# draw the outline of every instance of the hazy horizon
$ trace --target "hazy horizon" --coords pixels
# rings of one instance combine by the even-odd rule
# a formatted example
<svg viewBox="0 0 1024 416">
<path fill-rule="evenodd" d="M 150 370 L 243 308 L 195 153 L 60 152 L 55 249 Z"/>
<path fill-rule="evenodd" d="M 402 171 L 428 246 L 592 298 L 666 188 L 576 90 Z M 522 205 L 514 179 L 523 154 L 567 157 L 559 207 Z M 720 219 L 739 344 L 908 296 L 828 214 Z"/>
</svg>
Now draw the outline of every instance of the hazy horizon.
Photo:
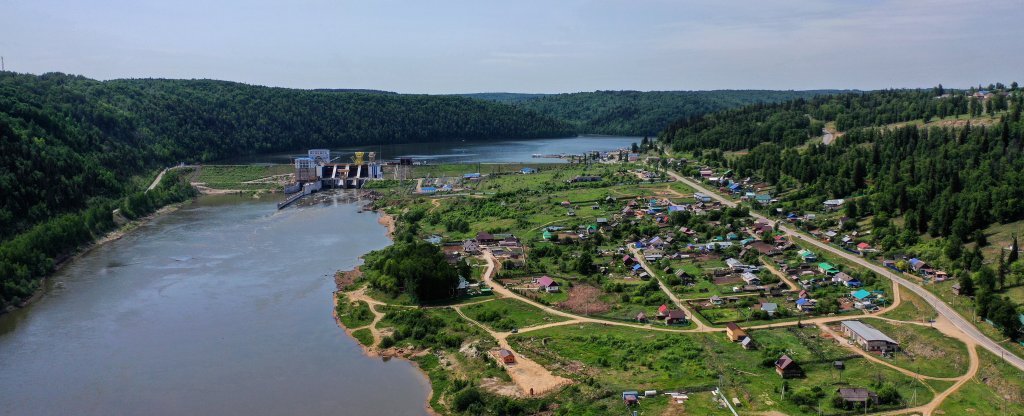
<svg viewBox="0 0 1024 416">
<path fill-rule="evenodd" d="M 9 71 L 28 73 L 63 72 L 102 80 L 132 78 L 215 79 L 265 86 L 310 89 L 370 89 L 403 93 L 456 94 L 498 92 L 550 94 L 601 90 L 698 91 L 725 89 L 784 90 L 926 88 L 939 84 L 960 89 L 987 83 L 1021 81 L 1024 6 L 1017 0 L 969 1 L 938 0 L 917 2 L 874 0 L 861 2 L 792 0 L 771 3 L 744 0 L 723 5 L 715 2 L 578 0 L 562 2 L 521 1 L 510 4 L 486 4 L 462 0 L 431 4 L 394 0 L 363 2 L 307 0 L 281 5 L 271 1 L 209 3 L 192 0 L 176 2 L 109 0 L 78 4 L 49 0 L 26 3 L 5 1 L 5 24 L 0 27 L 0 52 Z"/>
</svg>

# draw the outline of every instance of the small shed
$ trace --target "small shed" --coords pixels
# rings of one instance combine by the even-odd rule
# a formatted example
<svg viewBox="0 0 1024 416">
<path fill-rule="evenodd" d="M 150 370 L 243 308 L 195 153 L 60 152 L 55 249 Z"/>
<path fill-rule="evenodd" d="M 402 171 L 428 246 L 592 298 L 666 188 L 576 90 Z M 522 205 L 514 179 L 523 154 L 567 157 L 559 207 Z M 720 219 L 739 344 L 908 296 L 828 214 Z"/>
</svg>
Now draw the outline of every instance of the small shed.
<svg viewBox="0 0 1024 416">
<path fill-rule="evenodd" d="M 510 351 L 506 349 L 499 349 L 499 356 L 503 363 L 508 364 L 512 364 L 516 363 L 514 354 Z"/>
<path fill-rule="evenodd" d="M 639 323 L 647 323 L 648 319 L 647 315 L 643 312 L 639 312 L 636 316 L 636 321 Z"/>
</svg>

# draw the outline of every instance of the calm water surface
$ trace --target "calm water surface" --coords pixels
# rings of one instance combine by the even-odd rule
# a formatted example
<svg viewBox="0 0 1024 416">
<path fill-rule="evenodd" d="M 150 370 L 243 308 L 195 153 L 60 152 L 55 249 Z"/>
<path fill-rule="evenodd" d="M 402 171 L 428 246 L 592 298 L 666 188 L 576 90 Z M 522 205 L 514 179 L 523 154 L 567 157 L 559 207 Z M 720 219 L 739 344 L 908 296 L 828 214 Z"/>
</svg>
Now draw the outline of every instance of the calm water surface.
<svg viewBox="0 0 1024 416">
<path fill-rule="evenodd" d="M 332 272 L 355 266 L 361 254 L 390 244 L 374 213 L 358 213 L 352 194 L 337 194 L 313 204 L 276 211 L 274 201 L 227 197 L 206 197 L 178 211 L 159 218 L 119 240 L 97 248 L 54 275 L 45 297 L 29 307 L 0 317 L 0 414 L 7 415 L 422 415 L 429 388 L 426 379 L 404 360 L 384 361 L 363 356 L 357 343 L 337 327 L 331 315 Z"/>
<path fill-rule="evenodd" d="M 412 157 L 417 160 L 432 163 L 518 163 L 567 163 L 563 160 L 551 158 L 532 158 L 533 154 L 580 154 L 590 151 L 610 151 L 622 148 L 629 148 L 632 143 L 638 143 L 643 139 L 638 137 L 612 136 L 583 136 L 572 138 L 559 138 L 524 140 L 468 141 L 454 141 L 435 143 L 405 144 L 340 148 L 332 149 L 332 153 L 340 153 L 344 162 L 355 151 L 377 152 L 380 160 L 388 160 L 400 157 Z M 305 156 L 305 150 L 248 157 L 224 161 L 221 163 L 291 163 L 294 157 Z"/>
</svg>

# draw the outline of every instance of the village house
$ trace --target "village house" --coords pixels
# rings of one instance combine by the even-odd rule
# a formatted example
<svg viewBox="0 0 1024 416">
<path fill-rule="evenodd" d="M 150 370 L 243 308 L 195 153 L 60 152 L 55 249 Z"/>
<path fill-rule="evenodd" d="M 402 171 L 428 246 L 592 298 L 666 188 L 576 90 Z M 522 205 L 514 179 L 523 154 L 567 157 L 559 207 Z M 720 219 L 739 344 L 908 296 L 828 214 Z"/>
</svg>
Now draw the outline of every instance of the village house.
<svg viewBox="0 0 1024 416">
<path fill-rule="evenodd" d="M 760 285 L 761 281 L 759 277 L 753 273 L 747 272 L 743 272 L 740 277 L 746 284 L 751 285 Z"/>
<path fill-rule="evenodd" d="M 838 210 L 845 203 L 845 199 L 832 199 L 826 200 L 823 204 L 826 210 L 833 211 Z"/>
<path fill-rule="evenodd" d="M 684 324 L 688 321 L 684 312 L 680 310 L 668 310 L 664 318 L 666 325 L 680 324 Z"/>
<path fill-rule="evenodd" d="M 734 342 L 738 342 L 748 337 L 747 333 L 743 329 L 733 322 L 726 323 L 726 331 L 730 341 Z"/>
<path fill-rule="evenodd" d="M 769 302 L 763 302 L 758 305 L 754 307 L 767 313 L 768 316 L 771 317 L 775 315 L 778 311 L 778 304 Z"/>
<path fill-rule="evenodd" d="M 479 244 L 484 245 L 492 244 L 496 242 L 495 238 L 492 234 L 485 232 L 479 232 L 476 237 L 476 240 Z"/>
<path fill-rule="evenodd" d="M 750 244 L 750 247 L 758 251 L 762 255 L 771 256 L 781 255 L 783 251 L 774 246 L 760 241 L 757 241 Z"/>
<path fill-rule="evenodd" d="M 798 254 L 801 258 L 803 262 L 808 263 L 812 263 L 818 260 L 816 256 L 813 252 L 803 249 L 799 251 L 798 250 Z"/>
<path fill-rule="evenodd" d="M 833 276 L 840 272 L 839 270 L 829 263 L 823 262 L 818 264 L 818 268 L 819 272 L 828 276 Z"/>
<path fill-rule="evenodd" d="M 537 285 L 542 289 L 549 293 L 556 293 L 560 291 L 560 286 L 558 282 L 548 276 L 543 276 L 537 280 Z"/>
<path fill-rule="evenodd" d="M 712 201 L 712 198 L 704 193 L 697 192 L 693 194 L 694 199 L 698 202 L 708 203 Z"/>
<path fill-rule="evenodd" d="M 843 272 L 839 272 L 832 277 L 832 281 L 838 284 L 848 287 L 861 287 L 861 282 L 857 279 Z"/>
<path fill-rule="evenodd" d="M 864 388 L 837 388 L 837 393 L 841 400 L 845 403 L 864 404 L 866 401 L 874 404 L 878 404 L 878 397 L 876 393 Z"/>
<path fill-rule="evenodd" d="M 855 343 L 859 345 L 866 351 L 892 352 L 898 350 L 898 343 L 890 337 L 873 327 L 860 321 L 850 320 L 841 322 L 843 333 L 850 337 Z"/>
<path fill-rule="evenodd" d="M 648 323 L 648 319 L 647 315 L 643 312 L 641 310 L 636 316 L 636 321 L 639 323 Z"/>
<path fill-rule="evenodd" d="M 775 363 L 776 372 L 784 379 L 789 378 L 795 378 L 802 377 L 804 373 L 801 367 L 791 358 L 787 355 L 782 355 Z"/>
<path fill-rule="evenodd" d="M 463 252 L 469 254 L 478 254 L 481 252 L 479 243 L 475 240 L 471 239 L 468 239 L 463 242 Z"/>
<path fill-rule="evenodd" d="M 813 299 L 805 298 L 801 298 L 796 301 L 796 306 L 799 311 L 806 312 L 810 312 L 814 310 L 817 302 Z"/>
</svg>

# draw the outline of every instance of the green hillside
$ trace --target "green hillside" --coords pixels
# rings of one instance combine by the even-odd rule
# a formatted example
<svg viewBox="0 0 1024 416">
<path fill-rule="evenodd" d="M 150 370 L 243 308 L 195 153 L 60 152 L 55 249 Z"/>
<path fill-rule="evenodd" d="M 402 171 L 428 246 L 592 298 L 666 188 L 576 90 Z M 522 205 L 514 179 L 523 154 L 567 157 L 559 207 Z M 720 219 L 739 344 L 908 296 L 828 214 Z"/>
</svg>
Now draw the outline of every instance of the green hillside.
<svg viewBox="0 0 1024 416">
<path fill-rule="evenodd" d="M 35 286 L 35 278 L 46 274 L 55 260 L 111 228 L 110 210 L 117 207 L 127 214 L 143 215 L 165 203 L 185 197 L 191 192 L 183 187 L 141 194 L 143 176 L 152 175 L 158 168 L 181 162 L 204 162 L 233 156 L 316 147 L 407 142 L 425 142 L 454 139 L 525 138 L 569 136 L 575 131 L 566 123 L 506 105 L 461 97 L 299 90 L 261 87 L 223 81 L 151 79 L 100 81 L 57 73 L 39 76 L 0 71 L 0 192 L 5 196 L 0 207 L 0 303 L 30 294 Z"/>
<path fill-rule="evenodd" d="M 602 91 L 560 94 L 523 94 L 501 93 L 466 94 L 466 96 L 510 104 L 571 123 L 579 133 L 619 135 L 654 135 L 676 119 L 697 116 L 716 111 L 758 103 L 772 103 L 836 92 L 827 91 L 716 90 L 712 91 Z"/>
</svg>

